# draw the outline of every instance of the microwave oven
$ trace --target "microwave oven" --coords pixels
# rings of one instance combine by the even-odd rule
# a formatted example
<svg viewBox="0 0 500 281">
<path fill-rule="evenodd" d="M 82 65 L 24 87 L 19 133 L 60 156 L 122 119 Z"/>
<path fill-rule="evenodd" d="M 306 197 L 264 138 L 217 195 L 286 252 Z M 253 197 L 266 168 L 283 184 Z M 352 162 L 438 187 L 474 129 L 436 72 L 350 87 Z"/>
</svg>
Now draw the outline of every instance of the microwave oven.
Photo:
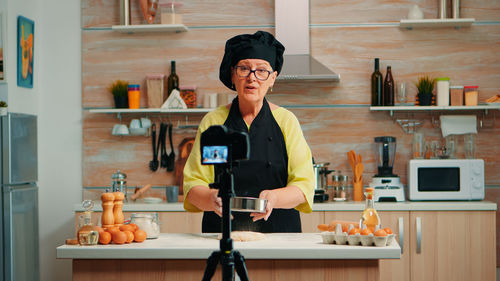
<svg viewBox="0 0 500 281">
<path fill-rule="evenodd" d="M 409 161 L 408 170 L 408 200 L 483 200 L 485 195 L 484 180 L 484 161 L 481 159 L 413 159 Z"/>
</svg>

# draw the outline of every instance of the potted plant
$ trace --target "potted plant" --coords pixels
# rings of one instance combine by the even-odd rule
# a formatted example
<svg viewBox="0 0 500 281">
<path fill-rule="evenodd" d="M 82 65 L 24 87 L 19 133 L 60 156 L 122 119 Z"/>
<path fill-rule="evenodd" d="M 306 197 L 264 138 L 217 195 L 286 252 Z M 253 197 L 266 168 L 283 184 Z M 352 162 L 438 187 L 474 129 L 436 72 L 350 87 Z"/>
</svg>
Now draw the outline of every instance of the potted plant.
<svg viewBox="0 0 500 281">
<path fill-rule="evenodd" d="M 8 110 L 8 106 L 6 102 L 4 101 L 0 101 L 0 116 L 4 116 L 7 115 Z"/>
<path fill-rule="evenodd" d="M 120 80 L 117 80 L 111 84 L 108 89 L 113 96 L 114 97 L 115 107 L 118 108 L 128 108 L 128 82 Z"/>
<path fill-rule="evenodd" d="M 416 84 L 418 91 L 417 97 L 419 102 L 419 105 L 423 106 L 428 105 L 432 105 L 433 101 L 433 96 L 434 98 L 433 92 L 435 81 L 435 79 L 433 79 L 428 76 L 424 76 L 420 78 Z"/>
</svg>

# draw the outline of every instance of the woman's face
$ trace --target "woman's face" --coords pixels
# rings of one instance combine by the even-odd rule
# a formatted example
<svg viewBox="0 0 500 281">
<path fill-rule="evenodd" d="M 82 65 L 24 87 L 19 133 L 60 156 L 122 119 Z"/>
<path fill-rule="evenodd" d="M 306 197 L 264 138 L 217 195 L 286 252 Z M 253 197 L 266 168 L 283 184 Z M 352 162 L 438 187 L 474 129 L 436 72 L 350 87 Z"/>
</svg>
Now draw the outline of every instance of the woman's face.
<svg viewBox="0 0 500 281">
<path fill-rule="evenodd" d="M 273 70 L 267 61 L 260 59 L 243 59 L 245 60 L 240 60 L 232 70 L 232 80 L 235 86 L 238 96 L 240 102 L 251 102 L 249 103 L 261 102 L 266 94 L 269 88 L 273 86 L 277 75 L 277 72 Z M 242 73 L 248 72 L 248 70 L 255 71 L 245 77 L 241 77 Z M 269 72 L 268 78 L 264 80 L 265 75 L 267 75 L 266 71 Z"/>
</svg>

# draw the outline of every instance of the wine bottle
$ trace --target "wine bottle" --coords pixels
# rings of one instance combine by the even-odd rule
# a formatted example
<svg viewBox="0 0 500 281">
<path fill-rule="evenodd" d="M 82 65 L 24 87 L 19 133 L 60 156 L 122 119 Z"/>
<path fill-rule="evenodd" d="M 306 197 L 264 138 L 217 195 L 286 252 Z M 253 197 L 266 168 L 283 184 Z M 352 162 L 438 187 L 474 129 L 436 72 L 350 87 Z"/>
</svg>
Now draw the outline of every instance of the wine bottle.
<svg viewBox="0 0 500 281">
<path fill-rule="evenodd" d="M 371 93 L 372 97 L 371 104 L 373 106 L 382 106 L 383 104 L 383 77 L 380 71 L 379 70 L 379 58 L 375 58 L 375 66 L 374 71 L 371 77 Z"/>
<path fill-rule="evenodd" d="M 179 78 L 176 73 L 175 65 L 175 61 L 171 61 L 171 72 L 167 80 L 167 97 L 171 94 L 172 90 L 176 89 L 179 90 Z"/>
<path fill-rule="evenodd" d="M 387 66 L 387 71 L 386 76 L 384 81 L 383 98 L 384 102 L 383 106 L 394 106 L 394 82 L 391 69 L 391 66 Z"/>
</svg>

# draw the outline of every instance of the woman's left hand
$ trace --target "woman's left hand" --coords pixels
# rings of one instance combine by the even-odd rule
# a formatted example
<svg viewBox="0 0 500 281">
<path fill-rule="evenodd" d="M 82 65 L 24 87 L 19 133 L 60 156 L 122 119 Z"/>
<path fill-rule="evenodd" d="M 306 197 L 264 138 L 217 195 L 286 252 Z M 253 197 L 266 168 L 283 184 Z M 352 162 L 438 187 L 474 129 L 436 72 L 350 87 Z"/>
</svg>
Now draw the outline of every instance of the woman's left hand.
<svg viewBox="0 0 500 281">
<path fill-rule="evenodd" d="M 260 199 L 266 199 L 267 201 L 266 208 L 266 212 L 264 213 L 251 213 L 250 216 L 254 218 L 253 219 L 254 222 L 258 220 L 263 219 L 267 221 L 275 206 L 277 199 L 276 194 L 271 190 L 265 190 L 260 193 L 259 198 Z"/>
</svg>

